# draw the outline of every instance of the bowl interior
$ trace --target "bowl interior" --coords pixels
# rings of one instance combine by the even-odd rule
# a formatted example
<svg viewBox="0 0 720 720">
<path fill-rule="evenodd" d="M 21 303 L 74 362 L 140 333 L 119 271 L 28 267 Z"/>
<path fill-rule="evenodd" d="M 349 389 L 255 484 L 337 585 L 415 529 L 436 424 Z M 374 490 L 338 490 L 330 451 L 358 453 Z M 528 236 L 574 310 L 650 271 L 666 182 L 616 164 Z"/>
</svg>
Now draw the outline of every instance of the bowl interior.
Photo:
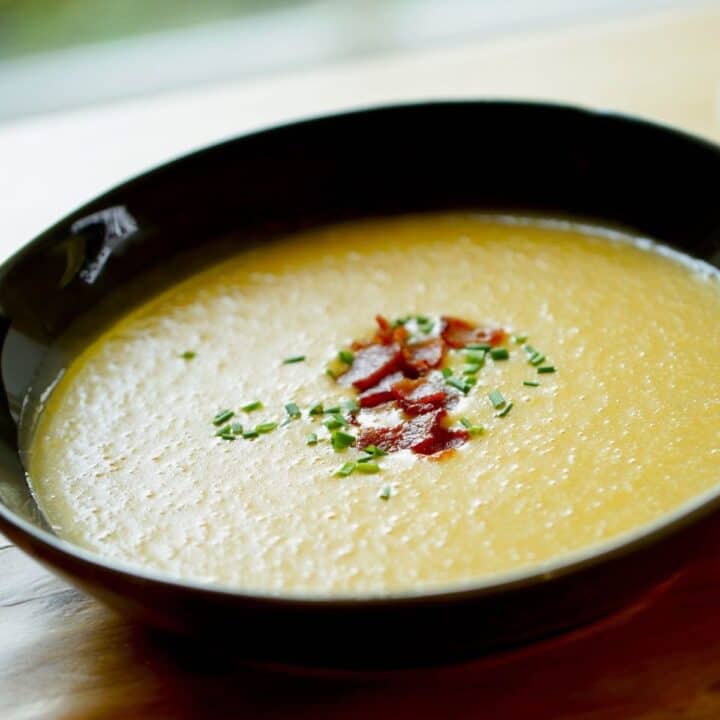
<svg viewBox="0 0 720 720">
<path fill-rule="evenodd" d="M 2 403 L 0 407 L 0 501 L 6 509 L 45 532 L 50 531 L 34 500 L 23 469 L 23 448 L 43 400 L 69 358 L 102 327 L 153 290 L 226 254 L 273 237 L 328 222 L 388 214 L 456 209 L 575 217 L 649 236 L 720 267 L 720 211 L 713 179 L 720 177 L 720 152 L 708 143 L 638 120 L 568 108 L 518 103 L 458 102 L 384 108 L 307 121 L 243 137 L 187 156 L 122 185 L 70 215 L 24 248 L 0 269 Z"/>
</svg>

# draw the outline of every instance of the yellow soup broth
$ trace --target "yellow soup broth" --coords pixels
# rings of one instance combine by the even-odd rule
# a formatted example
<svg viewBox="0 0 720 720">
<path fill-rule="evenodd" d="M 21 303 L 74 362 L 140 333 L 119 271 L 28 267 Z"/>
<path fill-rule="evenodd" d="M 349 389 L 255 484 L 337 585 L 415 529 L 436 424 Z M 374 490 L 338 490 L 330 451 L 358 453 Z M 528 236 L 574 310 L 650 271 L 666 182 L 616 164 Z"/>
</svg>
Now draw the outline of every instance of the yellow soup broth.
<svg viewBox="0 0 720 720">
<path fill-rule="evenodd" d="M 29 474 L 41 508 L 58 535 L 108 557 L 182 577 L 256 592 L 325 595 L 401 592 L 440 588 L 542 563 L 605 541 L 657 518 L 717 483 L 720 448 L 720 290 L 710 269 L 647 242 L 570 224 L 454 214 L 363 221 L 316 230 L 247 250 L 170 288 L 112 326 L 71 363 L 46 404 L 29 448 Z M 313 404 L 336 405 L 358 395 L 326 375 L 341 348 L 373 334 L 378 312 L 391 319 L 411 314 L 448 315 L 508 331 L 508 360 L 486 360 L 473 386 L 452 409 L 447 421 L 453 428 L 463 418 L 482 428 L 459 448 L 438 458 L 401 450 L 377 458 L 378 473 L 337 476 L 338 468 L 363 456 L 357 448 L 333 449 L 325 415 L 308 415 Z M 287 423 L 253 438 L 219 438 L 212 417 L 227 407 L 245 432 L 265 423 Z M 538 373 L 524 345 L 539 350 L 556 372 Z M 457 377 L 462 377 L 463 352 L 450 352 L 445 360 Z M 496 389 L 512 407 L 503 417 L 487 396 Z M 371 422 L 390 422 L 381 409 L 359 413 Z M 296 403 L 302 416 L 290 419 L 284 405 Z M 247 412 L 240 408 L 258 399 L 263 407 Z"/>
</svg>

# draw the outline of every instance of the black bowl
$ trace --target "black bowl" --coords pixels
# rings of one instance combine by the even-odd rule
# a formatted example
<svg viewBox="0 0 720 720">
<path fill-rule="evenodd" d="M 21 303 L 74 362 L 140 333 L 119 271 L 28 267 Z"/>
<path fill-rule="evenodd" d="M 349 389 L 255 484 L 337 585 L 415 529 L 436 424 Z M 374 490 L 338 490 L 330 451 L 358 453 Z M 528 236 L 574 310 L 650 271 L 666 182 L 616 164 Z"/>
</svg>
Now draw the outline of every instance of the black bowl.
<svg viewBox="0 0 720 720">
<path fill-rule="evenodd" d="M 495 102 L 451 102 L 380 108 L 309 120 L 242 137 L 179 159 L 118 187 L 73 213 L 23 248 L 0 268 L 3 406 L 0 410 L 0 527 L 19 546 L 65 578 L 120 611 L 152 626 L 230 642 L 241 659 L 331 667 L 392 667 L 456 661 L 525 644 L 596 620 L 635 600 L 717 541 L 718 490 L 698 498 L 668 517 L 619 540 L 542 567 L 441 592 L 344 599 L 269 597 L 179 580 L 109 561 L 55 537 L 43 521 L 27 485 L 18 440 L 19 417 L 49 387 L 53 342 L 94 308 L 138 286 L 188 253 L 203 254 L 222 235 L 260 239 L 331 221 L 392 213 L 471 208 L 569 215 L 632 229 L 717 265 L 720 261 L 720 152 L 716 146 L 671 129 L 621 116 L 550 105 Z"/>
</svg>

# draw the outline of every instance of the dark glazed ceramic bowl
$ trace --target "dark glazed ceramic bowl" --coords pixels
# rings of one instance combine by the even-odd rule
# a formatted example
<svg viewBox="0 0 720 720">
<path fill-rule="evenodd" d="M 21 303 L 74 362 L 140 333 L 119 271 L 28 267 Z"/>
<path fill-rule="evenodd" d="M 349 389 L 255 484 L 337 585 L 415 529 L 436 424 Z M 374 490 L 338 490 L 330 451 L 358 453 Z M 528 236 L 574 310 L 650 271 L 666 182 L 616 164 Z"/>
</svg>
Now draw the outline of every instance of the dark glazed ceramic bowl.
<svg viewBox="0 0 720 720">
<path fill-rule="evenodd" d="M 305 121 L 246 136 L 194 153 L 124 184 L 83 207 L 28 244 L 0 269 L 3 405 L 0 411 L 0 527 L 15 543 L 59 574 L 123 613 L 156 627 L 232 642 L 239 657 L 270 662 L 335 667 L 395 667 L 455 661 L 522 645 L 596 620 L 637 599 L 719 539 L 720 491 L 713 491 L 657 522 L 617 541 L 546 566 L 440 592 L 344 599 L 266 597 L 178 580 L 108 561 L 55 537 L 45 525 L 27 485 L 18 448 L 18 424 L 21 412 L 49 388 L 48 348 L 89 310 L 168 265 L 183 253 L 202 251 L 223 234 L 234 233 L 236 249 L 242 249 L 244 237 L 265 237 L 331 221 L 390 213 L 472 208 L 575 216 L 634 230 L 717 265 L 720 261 L 719 148 L 676 131 L 630 118 L 551 105 L 493 102 L 450 102 L 380 108 Z"/>
</svg>

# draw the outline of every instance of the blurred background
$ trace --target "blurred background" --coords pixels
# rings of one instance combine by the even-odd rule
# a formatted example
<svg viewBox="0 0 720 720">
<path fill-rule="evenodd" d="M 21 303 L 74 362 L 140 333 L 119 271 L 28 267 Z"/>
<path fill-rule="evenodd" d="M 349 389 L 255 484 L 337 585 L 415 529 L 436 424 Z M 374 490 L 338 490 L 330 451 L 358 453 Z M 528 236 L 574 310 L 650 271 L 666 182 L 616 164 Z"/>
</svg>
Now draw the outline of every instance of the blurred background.
<svg viewBox="0 0 720 720">
<path fill-rule="evenodd" d="M 111 0 L 0 0 L 0 121 L 157 92 L 258 77 L 361 57 L 493 40 L 514 33 L 573 24 L 599 22 L 624 14 L 697 4 L 692 0 L 451 0 Z"/>
</svg>

